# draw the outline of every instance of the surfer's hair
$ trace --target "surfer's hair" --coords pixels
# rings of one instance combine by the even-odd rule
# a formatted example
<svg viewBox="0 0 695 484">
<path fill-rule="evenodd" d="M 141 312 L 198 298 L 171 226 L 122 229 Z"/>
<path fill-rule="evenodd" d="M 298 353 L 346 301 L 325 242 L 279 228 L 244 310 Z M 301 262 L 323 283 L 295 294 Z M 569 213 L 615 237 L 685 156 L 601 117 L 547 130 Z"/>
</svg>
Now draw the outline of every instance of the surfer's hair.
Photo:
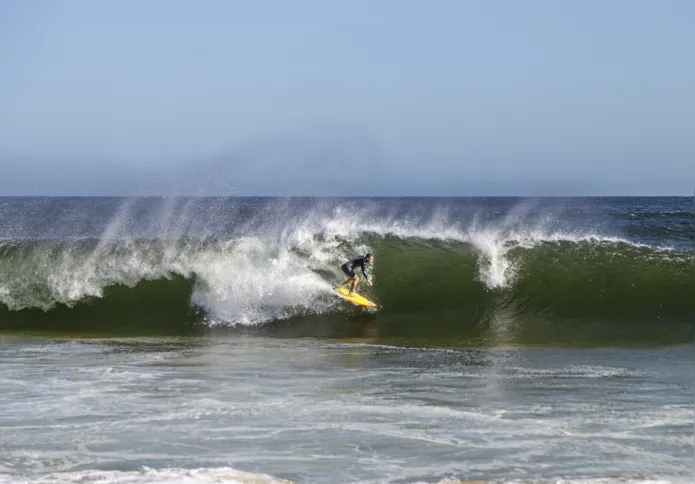
<svg viewBox="0 0 695 484">
<path fill-rule="evenodd" d="M 368 252 L 365 257 L 366 258 L 372 258 L 374 257 L 372 253 L 370 252 Z"/>
</svg>

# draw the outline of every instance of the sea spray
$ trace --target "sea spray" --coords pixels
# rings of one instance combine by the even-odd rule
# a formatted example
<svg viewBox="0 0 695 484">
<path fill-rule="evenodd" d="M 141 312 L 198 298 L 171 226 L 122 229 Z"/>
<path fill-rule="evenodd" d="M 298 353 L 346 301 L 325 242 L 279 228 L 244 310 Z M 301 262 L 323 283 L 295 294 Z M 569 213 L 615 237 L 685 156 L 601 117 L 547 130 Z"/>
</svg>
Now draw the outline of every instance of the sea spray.
<svg viewBox="0 0 695 484">
<path fill-rule="evenodd" d="M 220 252 L 209 252 L 199 255 L 191 264 L 191 270 L 199 277 L 192 300 L 193 304 L 204 307 L 217 324 L 229 322 L 240 324 L 256 324 L 271 320 L 285 318 L 301 312 L 318 312 L 326 308 L 326 303 L 321 304 L 317 296 L 331 291 L 331 285 L 309 269 L 304 261 L 288 251 L 277 251 L 274 244 L 259 239 L 250 238 L 229 244 Z"/>
</svg>

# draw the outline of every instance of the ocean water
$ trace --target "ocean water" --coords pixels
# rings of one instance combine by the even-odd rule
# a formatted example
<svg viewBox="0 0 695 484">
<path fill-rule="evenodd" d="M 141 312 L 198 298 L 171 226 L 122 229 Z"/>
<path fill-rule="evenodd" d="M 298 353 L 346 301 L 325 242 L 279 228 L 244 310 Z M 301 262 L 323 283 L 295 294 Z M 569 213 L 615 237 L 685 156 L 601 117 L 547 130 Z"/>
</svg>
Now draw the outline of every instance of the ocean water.
<svg viewBox="0 0 695 484">
<path fill-rule="evenodd" d="M 691 482 L 695 481 L 694 415 L 695 395 L 695 283 L 693 198 L 353 198 L 349 199 L 309 198 L 0 198 L 0 483 L 39 482 L 432 482 Z M 331 289 L 343 279 L 339 264 L 368 250 L 375 254 L 372 288 L 362 282 L 357 291 L 381 305 L 378 310 L 358 308 L 335 296 Z"/>
</svg>

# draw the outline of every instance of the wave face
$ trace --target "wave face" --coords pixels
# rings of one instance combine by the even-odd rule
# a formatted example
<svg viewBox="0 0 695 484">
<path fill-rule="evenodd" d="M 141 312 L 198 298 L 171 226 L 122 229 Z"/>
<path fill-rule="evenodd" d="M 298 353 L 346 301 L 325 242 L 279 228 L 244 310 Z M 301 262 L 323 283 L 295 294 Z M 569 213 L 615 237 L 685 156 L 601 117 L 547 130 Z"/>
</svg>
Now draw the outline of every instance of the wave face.
<svg viewBox="0 0 695 484">
<path fill-rule="evenodd" d="M 304 327 L 312 323 L 369 317 L 377 319 L 381 332 L 395 338 L 416 335 L 456 340 L 492 336 L 499 342 L 514 342 L 549 334 L 600 335 L 611 327 L 616 332 L 653 338 L 657 330 L 682 339 L 693 337 L 695 278 L 692 247 L 693 215 L 689 199 L 272 199 L 58 199 L 0 199 L 0 328 L 103 331 L 188 332 L 217 327 L 262 328 L 290 321 Z M 384 306 L 370 314 L 333 297 L 332 287 L 343 279 L 339 264 L 369 250 L 376 254 L 372 289 L 362 284 L 358 291 Z"/>
</svg>

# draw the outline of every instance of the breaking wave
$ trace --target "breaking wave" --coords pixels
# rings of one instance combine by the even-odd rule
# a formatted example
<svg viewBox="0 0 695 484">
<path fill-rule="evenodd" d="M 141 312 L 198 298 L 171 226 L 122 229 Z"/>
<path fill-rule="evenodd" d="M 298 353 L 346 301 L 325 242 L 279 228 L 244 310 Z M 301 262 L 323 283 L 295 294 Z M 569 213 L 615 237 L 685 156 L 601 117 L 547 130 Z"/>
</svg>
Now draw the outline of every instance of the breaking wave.
<svg viewBox="0 0 695 484">
<path fill-rule="evenodd" d="M 183 326 L 256 326 L 280 320 L 331 314 L 355 314 L 356 309 L 333 295 L 332 288 L 344 279 L 338 267 L 344 260 L 369 250 L 375 253 L 374 287 L 360 286 L 359 292 L 381 304 L 380 317 L 412 318 L 416 314 L 435 320 L 452 318 L 462 325 L 489 324 L 490 314 L 503 312 L 514 317 L 571 320 L 693 322 L 695 312 L 692 298 L 695 288 L 692 253 L 682 248 L 642 243 L 567 222 L 562 214 L 532 210 L 533 205 L 522 205 L 493 217 L 476 213 L 466 219 L 441 206 L 376 209 L 342 203 L 323 206 L 319 202 L 299 210 L 281 202 L 254 209 L 241 205 L 232 210 L 208 209 L 203 217 L 196 207 L 164 201 L 164 210 L 144 214 L 134 205 L 123 205 L 98 237 L 14 237 L 0 241 L 0 328 L 23 329 L 51 315 L 51 325 L 57 329 L 85 318 L 94 326 L 178 327 Z M 71 219 L 72 227 L 84 227 Z"/>
</svg>

